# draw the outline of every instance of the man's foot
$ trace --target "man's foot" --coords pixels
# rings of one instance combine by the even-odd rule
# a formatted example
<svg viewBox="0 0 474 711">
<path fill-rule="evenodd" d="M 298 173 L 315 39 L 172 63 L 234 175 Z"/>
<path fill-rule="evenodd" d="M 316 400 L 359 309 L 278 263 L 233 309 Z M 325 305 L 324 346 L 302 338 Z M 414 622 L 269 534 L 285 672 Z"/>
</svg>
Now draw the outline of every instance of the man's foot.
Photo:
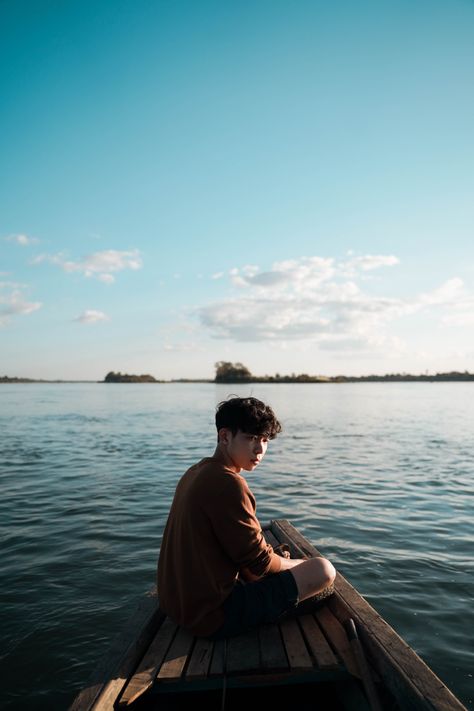
<svg viewBox="0 0 474 711">
<path fill-rule="evenodd" d="M 279 620 L 283 620 L 289 618 L 311 613 L 323 606 L 328 598 L 334 593 L 334 585 L 330 585 L 318 593 L 305 599 L 292 608 L 281 615 Z"/>
<path fill-rule="evenodd" d="M 334 585 L 332 584 L 322 590 L 318 593 L 307 598 L 302 601 L 297 605 L 296 610 L 297 614 L 304 614 L 320 607 L 319 603 L 323 602 L 334 593 Z"/>
</svg>

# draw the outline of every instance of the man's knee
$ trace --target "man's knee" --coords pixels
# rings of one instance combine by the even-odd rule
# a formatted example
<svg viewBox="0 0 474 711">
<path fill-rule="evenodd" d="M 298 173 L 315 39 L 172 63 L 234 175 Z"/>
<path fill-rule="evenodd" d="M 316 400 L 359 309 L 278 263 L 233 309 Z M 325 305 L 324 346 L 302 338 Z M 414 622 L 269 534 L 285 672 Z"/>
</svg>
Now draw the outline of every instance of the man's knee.
<svg viewBox="0 0 474 711">
<path fill-rule="evenodd" d="M 333 584 L 336 576 L 336 571 L 332 563 L 328 560 L 324 558 L 316 558 L 312 560 L 318 560 L 320 573 L 324 582 L 324 587 L 327 587 Z"/>
<path fill-rule="evenodd" d="M 336 572 L 333 565 L 327 559 L 320 557 L 316 557 L 307 560 L 303 563 L 291 569 L 294 577 L 297 584 L 300 601 L 309 596 L 319 592 L 332 585 L 336 576 Z"/>
</svg>

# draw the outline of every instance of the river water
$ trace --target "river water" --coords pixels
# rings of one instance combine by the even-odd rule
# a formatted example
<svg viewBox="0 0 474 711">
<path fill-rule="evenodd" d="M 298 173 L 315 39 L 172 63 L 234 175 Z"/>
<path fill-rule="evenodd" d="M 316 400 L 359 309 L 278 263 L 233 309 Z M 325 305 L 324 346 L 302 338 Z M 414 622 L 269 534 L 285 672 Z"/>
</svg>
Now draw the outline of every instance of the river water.
<svg viewBox="0 0 474 711">
<path fill-rule="evenodd" d="M 66 709 L 146 590 L 152 587 L 161 537 L 177 480 L 189 465 L 212 452 L 215 444 L 214 413 L 216 404 L 230 394 L 257 396 L 272 405 L 285 430 L 270 444 L 265 460 L 247 479 L 257 499 L 259 519 L 288 518 L 319 548 L 444 681 L 469 709 L 473 709 L 474 549 L 474 470 L 473 457 L 474 383 L 434 383 L 266 384 L 243 385 L 185 384 L 12 384 L 0 386 L 0 532 L 2 543 L 0 627 L 2 637 L 0 707 L 7 709 Z"/>
</svg>

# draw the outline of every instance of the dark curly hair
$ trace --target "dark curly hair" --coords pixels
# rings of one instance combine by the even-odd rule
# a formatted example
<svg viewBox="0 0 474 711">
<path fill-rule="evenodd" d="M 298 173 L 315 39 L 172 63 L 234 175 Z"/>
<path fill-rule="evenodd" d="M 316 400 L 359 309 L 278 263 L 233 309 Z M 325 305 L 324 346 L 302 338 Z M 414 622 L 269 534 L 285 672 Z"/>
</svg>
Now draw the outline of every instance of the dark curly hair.
<svg viewBox="0 0 474 711">
<path fill-rule="evenodd" d="M 269 437 L 267 439 L 274 439 L 277 434 L 281 432 L 281 426 L 270 406 L 266 405 L 261 401 L 252 397 L 245 398 L 233 397 L 218 404 L 215 419 L 216 427 L 218 431 L 222 428 L 229 428 L 234 436 L 238 430 L 246 433 Z"/>
</svg>

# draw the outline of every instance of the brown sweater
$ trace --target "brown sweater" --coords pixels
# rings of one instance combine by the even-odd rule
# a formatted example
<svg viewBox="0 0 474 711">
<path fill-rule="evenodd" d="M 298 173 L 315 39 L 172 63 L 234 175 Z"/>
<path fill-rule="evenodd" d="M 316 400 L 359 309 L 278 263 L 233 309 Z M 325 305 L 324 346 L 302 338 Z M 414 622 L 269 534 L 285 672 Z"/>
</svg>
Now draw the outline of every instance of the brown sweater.
<svg viewBox="0 0 474 711">
<path fill-rule="evenodd" d="M 213 458 L 206 458 L 189 469 L 178 483 L 163 537 L 158 565 L 158 593 L 161 608 L 177 623 L 188 629 L 195 635 L 206 636 L 218 629 L 224 621 L 222 606 L 232 590 L 240 569 L 246 567 L 256 576 L 279 572 L 281 559 L 265 541 L 256 514 L 255 499 L 244 478 Z"/>
</svg>

